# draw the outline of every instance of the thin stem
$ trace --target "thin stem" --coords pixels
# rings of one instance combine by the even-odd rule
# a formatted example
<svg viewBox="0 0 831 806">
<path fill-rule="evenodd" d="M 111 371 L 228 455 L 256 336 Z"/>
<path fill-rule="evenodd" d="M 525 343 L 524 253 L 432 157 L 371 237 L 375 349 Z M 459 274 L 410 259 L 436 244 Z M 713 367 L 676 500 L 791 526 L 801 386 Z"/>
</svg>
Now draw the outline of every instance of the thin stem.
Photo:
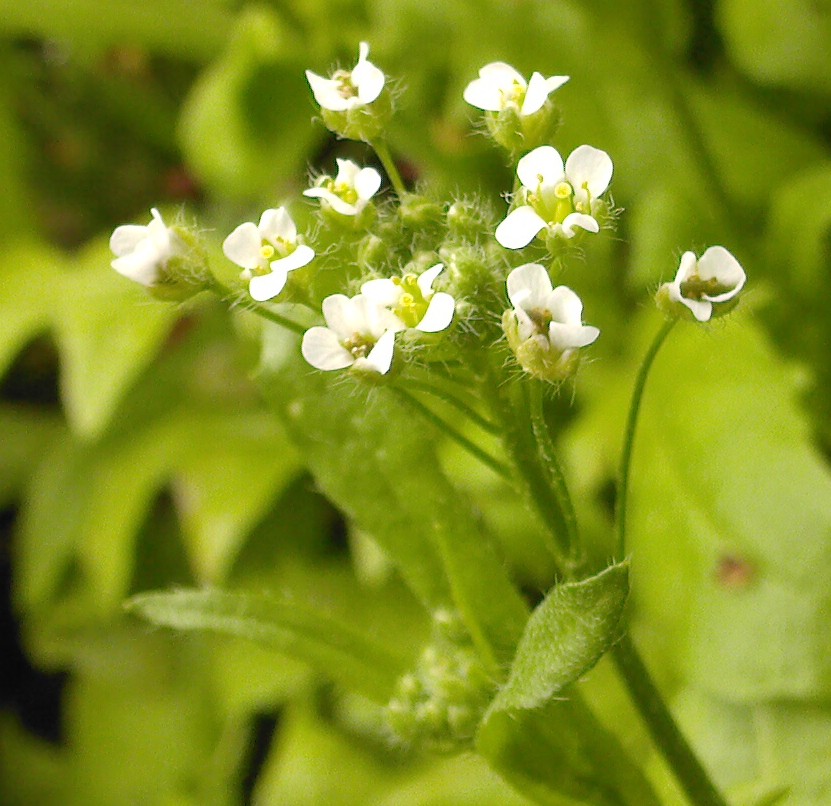
<svg viewBox="0 0 831 806">
<path fill-rule="evenodd" d="M 208 290 L 217 295 L 229 308 L 237 305 L 256 314 L 261 317 L 284 327 L 298 334 L 304 334 L 308 328 L 285 317 L 225 286 L 214 278 L 211 278 L 207 286 Z"/>
<path fill-rule="evenodd" d="M 558 502 L 562 517 L 562 525 L 568 540 L 570 564 L 575 569 L 583 565 L 584 559 L 574 506 L 560 462 L 544 415 L 542 382 L 532 381 L 530 388 L 530 408 L 532 427 L 537 443 L 539 456 L 549 479 L 551 488 Z"/>
<path fill-rule="evenodd" d="M 613 647 L 610 654 L 655 744 L 670 766 L 693 806 L 728 806 L 681 732 L 636 648 L 627 634 Z"/>
<path fill-rule="evenodd" d="M 481 428 L 491 434 L 497 434 L 500 430 L 499 426 L 486 418 L 469 405 L 452 394 L 448 391 L 427 382 L 415 380 L 408 380 L 407 384 L 409 388 L 423 391 L 436 397 L 444 401 L 453 406 L 470 419 Z"/>
<path fill-rule="evenodd" d="M 406 195 L 407 191 L 396 165 L 392 157 L 386 142 L 380 140 L 369 143 L 370 147 L 374 150 L 383 166 L 396 193 L 400 199 Z"/>
<path fill-rule="evenodd" d="M 426 419 L 481 461 L 503 479 L 510 480 L 510 473 L 504 465 L 462 434 L 441 418 L 406 390 L 399 387 L 390 387 L 392 391 Z"/>
<path fill-rule="evenodd" d="M 619 470 L 615 511 L 617 531 L 616 546 L 616 556 L 621 560 L 626 555 L 626 527 L 629 481 L 633 448 L 639 413 L 645 386 L 652 365 L 661 347 L 677 320 L 672 319 L 664 322 L 645 355 L 637 376 L 628 413 Z"/>
</svg>

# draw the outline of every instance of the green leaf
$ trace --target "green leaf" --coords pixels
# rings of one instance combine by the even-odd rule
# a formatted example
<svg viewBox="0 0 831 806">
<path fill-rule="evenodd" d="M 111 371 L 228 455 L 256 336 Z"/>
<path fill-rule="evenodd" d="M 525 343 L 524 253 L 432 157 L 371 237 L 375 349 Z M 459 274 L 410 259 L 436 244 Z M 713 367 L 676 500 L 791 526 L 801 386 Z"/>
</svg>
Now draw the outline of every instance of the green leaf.
<svg viewBox="0 0 831 806">
<path fill-rule="evenodd" d="M 324 493 L 359 527 L 373 537 L 397 566 L 408 584 L 429 609 L 451 606 L 458 609 L 483 655 L 501 664 L 510 659 L 527 616 L 526 607 L 492 548 L 491 542 L 466 501 L 445 476 L 436 455 L 436 436 L 429 426 L 384 388 L 365 388 L 341 376 L 314 371 L 301 360 L 294 340 L 286 350 L 279 328 L 267 328 L 265 364 L 261 379 L 267 394 Z"/>
<path fill-rule="evenodd" d="M 496 713 L 538 708 L 592 668 L 618 636 L 621 618 L 629 591 L 628 562 L 609 567 L 594 577 L 576 582 L 558 584 L 532 613 L 518 646 L 508 680 L 490 707 L 485 722 Z"/>
<path fill-rule="evenodd" d="M 782 698 L 827 698 L 831 689 L 831 669 L 827 617 L 831 602 L 831 474 L 810 440 L 808 424 L 795 402 L 794 380 L 758 330 L 745 319 L 735 319 L 726 330 L 687 327 L 677 328 L 656 362 L 644 400 L 633 464 L 630 532 L 637 601 L 654 637 L 660 635 L 681 676 L 701 689 L 728 701 Z"/>
<path fill-rule="evenodd" d="M 179 136 L 187 161 L 202 182 L 218 192 L 244 198 L 254 198 L 300 172 L 320 133 L 312 124 L 308 89 L 303 70 L 307 58 L 296 34 L 288 30 L 273 10 L 263 7 L 245 10 L 239 19 L 225 54 L 199 77 L 186 102 L 180 122 Z"/>
<path fill-rule="evenodd" d="M 611 734 L 604 729 L 569 686 L 590 670 L 619 635 L 620 623 L 628 594 L 628 562 L 609 567 L 588 580 L 559 584 L 534 611 L 521 638 L 507 682 L 499 692 L 482 720 L 477 738 L 477 748 L 495 768 L 524 793 L 544 803 L 649 804 L 658 802 L 648 783 Z"/>
<path fill-rule="evenodd" d="M 287 602 L 264 596 L 216 591 L 184 591 L 152 592 L 133 597 L 124 605 L 127 609 L 157 624 L 181 630 L 206 630 L 248 639 L 306 661 L 325 674 L 381 702 L 386 702 L 397 678 L 403 670 L 403 661 L 390 653 L 381 645 L 354 630 L 347 624 L 338 622 L 294 602 Z"/>
</svg>

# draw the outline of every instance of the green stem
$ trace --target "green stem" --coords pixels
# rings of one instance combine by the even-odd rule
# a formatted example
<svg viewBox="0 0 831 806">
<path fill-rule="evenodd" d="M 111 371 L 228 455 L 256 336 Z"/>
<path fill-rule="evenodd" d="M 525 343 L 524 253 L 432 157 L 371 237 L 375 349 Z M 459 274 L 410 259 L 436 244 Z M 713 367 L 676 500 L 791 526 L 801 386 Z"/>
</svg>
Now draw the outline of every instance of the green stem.
<svg viewBox="0 0 831 806">
<path fill-rule="evenodd" d="M 629 482 L 632 454 L 639 413 L 645 386 L 652 365 L 661 347 L 677 320 L 673 319 L 666 321 L 658 332 L 643 360 L 636 379 L 627 419 L 619 470 L 615 511 L 616 519 L 616 555 L 618 559 L 624 559 L 626 550 L 626 528 Z"/>
<path fill-rule="evenodd" d="M 432 395 L 444 401 L 453 406 L 470 419 L 478 426 L 489 433 L 496 434 L 500 431 L 499 426 L 492 422 L 486 418 L 465 402 L 456 397 L 451 393 L 428 382 L 415 380 L 407 380 L 407 386 L 411 389 L 420 390 Z"/>
<path fill-rule="evenodd" d="M 237 306 L 254 313 L 261 317 L 299 334 L 303 334 L 308 330 L 305 326 L 286 318 L 244 295 L 230 289 L 212 277 L 208 283 L 207 289 L 218 296 L 222 302 L 230 308 Z"/>
<path fill-rule="evenodd" d="M 613 647 L 610 654 L 654 742 L 668 763 L 693 806 L 728 806 L 681 732 L 636 648 L 627 634 Z"/>
<path fill-rule="evenodd" d="M 537 442 L 538 454 L 549 479 L 551 489 L 558 502 L 561 517 L 559 524 L 567 537 L 570 568 L 577 569 L 584 565 L 585 559 L 580 541 L 577 520 L 572 500 L 562 468 L 544 415 L 543 398 L 543 383 L 531 380 L 530 389 L 530 408 L 532 428 Z"/>
<path fill-rule="evenodd" d="M 419 400 L 405 389 L 398 387 L 389 387 L 396 394 L 408 405 L 415 410 L 440 430 L 481 461 L 503 479 L 510 480 L 510 473 L 504 465 L 458 431 L 437 415 Z"/>
<path fill-rule="evenodd" d="M 407 191 L 399 172 L 387 145 L 384 141 L 375 141 L 368 144 L 374 150 L 383 166 L 394 189 L 400 200 L 406 195 Z"/>
</svg>

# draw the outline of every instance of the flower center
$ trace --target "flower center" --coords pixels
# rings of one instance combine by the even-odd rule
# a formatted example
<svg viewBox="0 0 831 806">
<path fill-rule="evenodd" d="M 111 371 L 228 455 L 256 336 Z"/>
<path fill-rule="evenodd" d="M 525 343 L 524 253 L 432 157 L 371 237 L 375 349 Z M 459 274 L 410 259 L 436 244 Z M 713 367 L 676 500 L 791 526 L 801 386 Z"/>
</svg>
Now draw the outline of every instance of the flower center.
<svg viewBox="0 0 831 806">
<path fill-rule="evenodd" d="M 269 263 L 274 259 L 282 259 L 295 250 L 297 244 L 277 236 L 274 242 L 263 240 L 260 249 L 260 262 L 258 267 L 250 270 L 253 275 L 258 276 L 269 274 L 271 270 Z"/>
<path fill-rule="evenodd" d="M 685 280 L 681 282 L 680 287 L 681 295 L 688 299 L 699 300 L 706 296 L 715 296 L 731 290 L 731 287 L 725 285 L 715 277 L 705 279 L 694 273 Z"/>
<path fill-rule="evenodd" d="M 512 105 L 520 108 L 524 100 L 526 88 L 514 79 L 509 89 L 500 89 L 501 101 L 501 106 L 503 109 Z"/>
<path fill-rule="evenodd" d="M 538 332 L 543 335 L 548 335 L 549 327 L 553 320 L 553 316 L 549 310 L 540 308 L 536 308 L 525 311 L 535 326 Z"/>
<path fill-rule="evenodd" d="M 528 201 L 537 213 L 550 225 L 560 223 L 570 214 L 575 211 L 574 196 L 574 190 L 571 184 L 564 180 L 557 182 L 553 188 L 544 186 L 542 176 L 538 174 L 538 186 L 536 191 L 529 194 Z"/>
<path fill-rule="evenodd" d="M 338 197 L 348 204 L 354 205 L 358 202 L 359 198 L 357 191 L 352 185 L 343 182 L 337 183 L 333 180 L 327 181 L 327 189 L 334 195 Z"/>
<path fill-rule="evenodd" d="M 409 273 L 401 277 L 392 278 L 392 282 L 401 289 L 402 293 L 393 311 L 398 318 L 409 328 L 414 328 L 420 323 L 426 313 L 428 306 L 428 302 L 425 298 L 418 284 L 416 274 Z"/>
<path fill-rule="evenodd" d="M 343 70 L 336 70 L 331 79 L 337 83 L 337 91 L 342 98 L 349 99 L 358 96 L 358 90 L 352 80 L 350 72 Z"/>
<path fill-rule="evenodd" d="M 356 332 L 347 339 L 341 343 L 344 348 L 351 353 L 356 360 L 366 357 L 375 345 L 375 341 L 363 334 Z"/>
</svg>

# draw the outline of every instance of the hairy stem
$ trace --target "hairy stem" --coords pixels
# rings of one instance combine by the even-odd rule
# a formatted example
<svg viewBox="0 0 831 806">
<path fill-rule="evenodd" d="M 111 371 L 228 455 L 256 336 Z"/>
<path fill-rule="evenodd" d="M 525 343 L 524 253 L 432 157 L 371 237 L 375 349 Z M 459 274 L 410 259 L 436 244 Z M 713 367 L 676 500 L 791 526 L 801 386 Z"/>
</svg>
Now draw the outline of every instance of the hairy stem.
<svg viewBox="0 0 831 806">
<path fill-rule="evenodd" d="M 386 142 L 382 141 L 374 141 L 369 144 L 380 160 L 397 195 L 401 199 L 406 195 L 407 191 L 397 167 L 392 157 Z"/>
<path fill-rule="evenodd" d="M 305 333 L 306 327 L 281 315 L 241 293 L 231 290 L 212 277 L 206 288 L 219 297 L 229 308 L 238 307 L 256 314 L 262 318 L 268 320 L 299 334 Z"/>
</svg>

